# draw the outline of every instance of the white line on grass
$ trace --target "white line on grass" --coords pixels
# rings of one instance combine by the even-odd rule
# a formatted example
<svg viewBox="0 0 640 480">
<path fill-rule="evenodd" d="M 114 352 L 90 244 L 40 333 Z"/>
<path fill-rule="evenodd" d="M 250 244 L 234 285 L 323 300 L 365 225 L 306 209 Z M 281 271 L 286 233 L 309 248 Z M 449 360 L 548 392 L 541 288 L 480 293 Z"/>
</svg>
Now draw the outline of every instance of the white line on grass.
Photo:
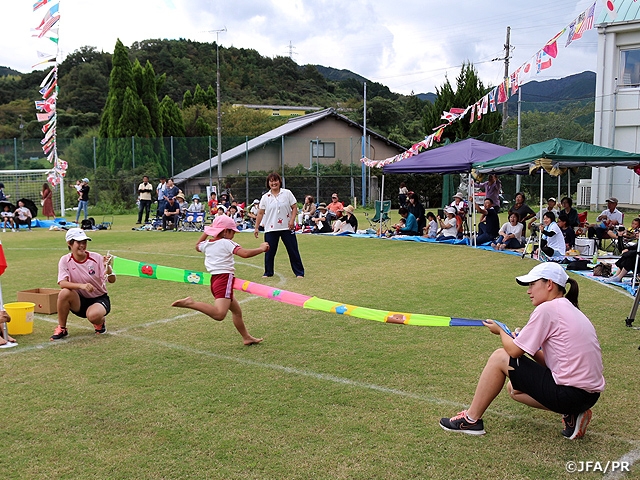
<svg viewBox="0 0 640 480">
<path fill-rule="evenodd" d="M 460 409 L 468 405 L 435 397 L 426 396 L 402 390 L 312 371 L 270 363 L 260 362 L 244 358 L 218 354 L 210 351 L 191 348 L 187 346 L 149 338 L 128 334 L 129 330 L 143 326 L 139 325 L 113 331 L 107 331 L 106 335 L 117 336 L 131 340 L 148 343 L 195 355 L 199 355 L 237 363 L 244 365 L 283 372 L 289 374 L 335 383 L 351 387 L 370 390 L 380 393 L 393 395 L 434 404 L 449 406 Z M 55 342 L 46 342 L 32 346 L 6 350 L 4 355 L 10 355 L 42 349 L 53 346 L 62 346 L 76 341 L 90 339 L 95 335 L 80 335 Z M 488 413 L 496 416 L 513 420 L 524 419 L 531 423 L 546 427 L 550 425 L 548 421 L 515 415 L 489 408 Z M 623 441 L 635 446 L 637 445 L 637 440 L 623 439 L 590 431 L 590 435 L 609 440 Z M 629 461 L 630 465 L 640 458 L 640 448 L 623 456 L 622 460 Z M 162 319 L 157 321 L 144 324 L 150 326 L 157 324 L 170 322 L 173 319 Z M 57 320 L 45 317 L 35 316 L 36 319 L 57 324 Z M 78 329 L 91 330 L 91 326 L 76 324 L 68 324 Z M 172 318 L 176 320 L 190 316 L 193 314 L 182 314 Z M 238 303 L 242 303 L 251 300 L 255 297 L 249 297 Z M 621 477 L 611 477 L 616 479 Z"/>
<path fill-rule="evenodd" d="M 195 349 L 182 345 L 137 336 L 125 333 L 133 329 L 150 327 L 159 324 L 163 324 L 197 315 L 200 312 L 191 312 L 172 317 L 127 327 L 114 331 L 107 331 L 107 335 L 118 336 L 132 340 L 150 343 L 192 354 L 200 355 L 250 366 L 274 370 L 286 373 L 368 390 L 394 395 L 434 404 L 451 406 L 455 408 L 465 408 L 466 404 L 438 398 L 426 396 L 406 391 L 322 373 L 269 363 L 259 362 L 239 357 L 234 357 L 223 355 L 208 351 Z M 92 338 L 95 335 L 79 335 L 71 338 L 67 338 L 61 342 L 47 342 L 31 346 L 8 350 L 2 353 L 7 355 L 43 349 L 52 346 L 61 346 L 76 341 Z M 640 459 L 640 449 L 636 449 L 624 455 L 621 460 L 630 462 L 630 467 L 635 461 Z M 499 417 L 511 419 L 520 419 L 524 417 L 490 409 L 487 411 Z M 57 320 L 37 315 L 33 318 L 47 322 L 57 324 Z M 531 423 L 546 426 L 550 424 L 542 420 L 537 420 L 527 417 Z M 78 329 L 91 330 L 90 326 L 72 323 L 68 324 Z M 276 273 L 279 278 L 279 286 L 286 284 L 286 279 L 282 274 Z M 261 297 L 250 296 L 238 302 L 243 303 L 261 298 Z M 593 432 L 590 435 L 612 440 L 610 436 Z M 622 440 L 636 446 L 636 441 L 615 437 L 615 440 Z M 257 268 L 262 267 L 242 262 L 236 262 Z M 619 480 L 620 476 L 606 477 Z M 190 257 L 187 255 L 173 254 L 175 256 Z M 147 254 L 150 252 L 131 252 L 136 253 Z"/>
<path fill-rule="evenodd" d="M 621 457 L 617 463 L 628 462 L 629 471 L 634 464 L 634 463 L 640 460 L 640 448 L 636 448 L 636 449 L 629 452 Z M 618 470 L 614 472 L 613 471 L 604 476 L 602 480 L 615 480 L 620 479 L 626 476 L 627 471 Z"/>
</svg>

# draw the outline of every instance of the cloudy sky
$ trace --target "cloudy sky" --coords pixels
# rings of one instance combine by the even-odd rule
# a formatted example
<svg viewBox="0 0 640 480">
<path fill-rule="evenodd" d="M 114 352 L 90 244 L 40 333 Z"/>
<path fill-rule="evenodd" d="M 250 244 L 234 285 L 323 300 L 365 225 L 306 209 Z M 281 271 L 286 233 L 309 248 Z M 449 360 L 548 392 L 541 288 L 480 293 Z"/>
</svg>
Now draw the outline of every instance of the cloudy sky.
<svg viewBox="0 0 640 480">
<path fill-rule="evenodd" d="M 463 61 L 472 61 L 485 84 L 498 84 L 504 73 L 504 62 L 491 60 L 503 56 L 507 25 L 511 27 L 511 43 L 513 47 L 510 71 L 527 61 L 550 39 L 592 4 L 594 0 L 501 0 L 456 0 L 448 2 L 405 0 L 226 0 L 111 0 L 107 2 L 80 0 L 60 0 L 59 44 L 62 58 L 82 46 L 92 46 L 111 53 L 118 37 L 127 47 L 136 41 L 154 38 L 186 38 L 203 42 L 215 41 L 216 34 L 210 31 L 226 28 L 219 36 L 220 45 L 255 49 L 264 56 L 290 55 L 299 64 L 316 64 L 349 70 L 386 85 L 393 91 L 406 94 L 432 91 L 443 82 L 446 74 L 453 81 Z M 3 0 L 3 27 L 0 31 L 0 64 L 27 73 L 38 60 L 36 51 L 47 52 L 56 47 L 50 40 L 32 38 L 32 29 L 38 25 L 47 10 L 46 6 L 32 13 L 33 0 Z M 562 44 L 553 66 L 535 79 L 557 78 L 588 70 L 596 70 L 597 33 L 593 30 L 567 48 Z M 596 20 L 602 7 L 597 3 Z"/>
</svg>

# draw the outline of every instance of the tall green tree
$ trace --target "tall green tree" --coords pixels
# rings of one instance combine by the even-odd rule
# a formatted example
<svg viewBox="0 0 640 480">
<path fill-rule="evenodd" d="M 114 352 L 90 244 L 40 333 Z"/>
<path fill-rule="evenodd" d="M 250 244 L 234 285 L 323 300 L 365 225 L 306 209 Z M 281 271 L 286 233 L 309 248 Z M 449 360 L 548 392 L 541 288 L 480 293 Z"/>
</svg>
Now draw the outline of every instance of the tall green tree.
<svg viewBox="0 0 640 480">
<path fill-rule="evenodd" d="M 190 90 L 186 90 L 183 95 L 182 106 L 183 109 L 191 107 L 194 103 L 193 102 L 193 95 L 191 91 Z"/>
<path fill-rule="evenodd" d="M 437 98 L 434 104 L 427 103 L 423 119 L 425 132 L 432 132 L 432 129 L 443 123 L 441 119 L 442 113 L 453 108 L 464 108 L 477 102 L 490 90 L 481 82 L 474 67 L 471 63 L 464 63 L 456 80 L 456 89 L 453 88 L 448 78 L 442 86 L 436 89 Z M 470 114 L 466 115 L 464 119 L 455 122 L 444 130 L 442 140 L 447 139 L 453 141 L 470 137 L 477 137 L 483 134 L 493 134 L 500 130 L 502 119 L 501 113 L 493 112 L 483 116 L 481 120 L 470 123 Z"/>
<path fill-rule="evenodd" d="M 117 131 L 119 120 L 122 114 L 122 104 L 127 88 L 137 91 L 134 78 L 132 65 L 127 53 L 126 48 L 118 38 L 115 47 L 112 62 L 112 68 L 109 80 L 109 92 L 101 123 L 100 136 L 104 138 L 118 138 Z"/>
<path fill-rule="evenodd" d="M 201 105 L 206 107 L 210 107 L 207 94 L 205 90 L 197 83 L 193 97 L 193 105 Z"/>
</svg>

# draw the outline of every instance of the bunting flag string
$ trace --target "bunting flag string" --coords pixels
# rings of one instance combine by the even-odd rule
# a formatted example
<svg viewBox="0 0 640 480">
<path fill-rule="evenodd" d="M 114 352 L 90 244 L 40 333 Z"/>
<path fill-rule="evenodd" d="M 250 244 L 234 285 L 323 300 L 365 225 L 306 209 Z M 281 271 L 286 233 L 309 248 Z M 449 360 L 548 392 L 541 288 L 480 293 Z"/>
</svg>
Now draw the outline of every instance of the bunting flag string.
<svg viewBox="0 0 640 480">
<path fill-rule="evenodd" d="M 595 12 L 597 0 L 593 4 L 552 38 L 527 61 L 505 78 L 500 84 L 474 103 L 464 108 L 451 108 L 449 112 L 443 112 L 441 119 L 447 122 L 432 129 L 435 133 L 428 136 L 422 141 L 415 144 L 408 150 L 395 156 L 382 160 L 374 160 L 363 157 L 360 161 L 369 167 L 378 168 L 409 158 L 431 147 L 434 141 L 440 142 L 444 129 L 454 123 L 463 119 L 469 113 L 469 123 L 480 121 L 484 115 L 497 111 L 497 105 L 507 102 L 511 96 L 515 95 L 521 87 L 543 71 L 552 67 L 553 61 L 558 57 L 558 40 L 568 31 L 565 47 L 567 47 L 573 42 L 582 38 L 583 34 L 594 27 Z M 613 0 L 600 0 L 604 5 L 611 21 L 615 20 L 616 6 Z"/>
<path fill-rule="evenodd" d="M 34 66 L 50 63 L 54 64 L 40 83 L 38 92 L 42 96 L 42 100 L 35 101 L 36 117 L 39 122 L 44 123 L 42 130 L 44 136 L 41 141 L 42 149 L 48 160 L 52 165 L 52 169 L 47 173 L 47 181 L 54 187 L 60 184 L 66 173 L 68 163 L 59 159 L 57 151 L 57 117 L 58 81 L 58 60 L 59 52 L 58 43 L 60 14 L 59 10 L 60 0 L 37 0 L 33 5 L 34 12 L 45 6 L 49 7 L 45 14 L 33 30 L 35 32 L 32 36 L 38 39 L 47 39 L 56 44 L 56 52 L 52 53 L 37 51 L 37 57 L 42 60 Z"/>
</svg>

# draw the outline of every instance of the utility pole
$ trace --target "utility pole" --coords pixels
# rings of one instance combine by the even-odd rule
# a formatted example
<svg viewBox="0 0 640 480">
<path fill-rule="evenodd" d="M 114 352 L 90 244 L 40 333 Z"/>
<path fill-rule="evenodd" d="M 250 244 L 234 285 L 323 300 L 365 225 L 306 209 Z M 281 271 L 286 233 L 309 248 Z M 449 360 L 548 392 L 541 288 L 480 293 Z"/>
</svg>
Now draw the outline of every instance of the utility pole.
<svg viewBox="0 0 640 480">
<path fill-rule="evenodd" d="M 222 176 L 221 153 L 221 111 L 220 104 L 221 100 L 220 89 L 220 74 L 219 51 L 219 33 L 226 32 L 226 26 L 225 28 L 216 32 L 216 60 L 217 64 L 216 87 L 217 111 L 217 158 L 218 168 L 217 166 L 218 174 L 218 192 L 222 192 Z"/>
<path fill-rule="evenodd" d="M 505 64 L 504 77 L 506 80 L 509 76 L 509 72 L 510 46 L 510 26 L 508 26 L 506 36 L 506 42 L 504 46 L 505 50 L 504 60 Z M 508 118 L 508 103 L 506 100 L 503 104 L 503 109 L 502 113 L 503 117 L 502 122 L 502 126 L 503 134 L 506 127 L 507 122 Z"/>
<path fill-rule="evenodd" d="M 226 26 L 222 29 L 207 31 L 207 33 L 216 33 L 216 64 L 217 68 L 216 75 L 216 90 L 217 112 L 217 162 L 218 184 L 218 196 L 221 191 L 222 174 L 221 155 L 221 120 L 220 97 L 220 75 L 219 52 L 219 34 L 227 31 Z"/>
</svg>

